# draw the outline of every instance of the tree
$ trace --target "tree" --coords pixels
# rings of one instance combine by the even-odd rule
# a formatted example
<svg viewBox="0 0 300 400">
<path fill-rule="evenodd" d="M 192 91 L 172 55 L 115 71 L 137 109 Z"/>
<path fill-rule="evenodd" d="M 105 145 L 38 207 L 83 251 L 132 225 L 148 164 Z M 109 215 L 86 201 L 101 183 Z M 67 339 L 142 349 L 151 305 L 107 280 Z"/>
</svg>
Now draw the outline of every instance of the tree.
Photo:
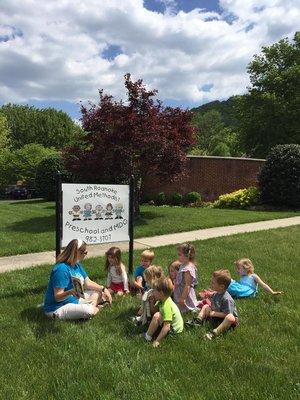
<svg viewBox="0 0 300 400">
<path fill-rule="evenodd" d="M 20 148 L 27 144 L 34 143 L 40 144 L 46 147 L 53 147 L 60 150 L 69 145 L 74 144 L 79 140 L 83 133 L 81 127 L 77 124 L 64 112 L 52 108 L 40 109 L 26 105 L 7 104 L 0 108 L 0 114 L 6 117 L 11 133 L 11 144 L 14 149 Z"/>
<path fill-rule="evenodd" d="M 70 182 L 72 179 L 71 175 L 66 171 L 63 160 L 61 154 L 52 154 L 47 157 L 42 159 L 37 166 L 36 174 L 35 179 L 35 187 L 38 195 L 48 200 L 55 200 L 56 188 L 55 184 L 56 180 L 57 171 L 59 171 L 61 175 L 62 182 Z"/>
<path fill-rule="evenodd" d="M 0 152 L 4 149 L 10 146 L 10 130 L 8 125 L 7 120 L 5 116 L 0 114 Z"/>
<path fill-rule="evenodd" d="M 125 77 L 125 85 L 127 92 L 127 102 L 118 101 L 100 91 L 100 99 L 99 104 L 92 104 L 88 107 L 82 106 L 82 125 L 87 134 L 81 146 L 73 146 L 64 152 L 67 167 L 77 178 L 84 182 L 122 183 L 127 182 L 130 176 L 134 176 L 136 196 L 135 212 L 138 216 L 140 196 L 145 176 L 156 176 L 161 180 L 171 181 L 184 174 L 187 159 L 186 153 L 195 142 L 194 130 L 191 124 L 192 115 L 190 111 L 178 108 L 164 107 L 160 101 L 156 101 L 152 98 L 157 94 L 157 90 L 146 90 L 142 80 L 133 82 L 129 73 Z"/>
<path fill-rule="evenodd" d="M 42 159 L 52 154 L 57 154 L 56 150 L 52 148 L 46 148 L 39 144 L 27 144 L 23 148 L 12 151 L 11 149 L 4 149 L 0 154 L 0 165 L 1 173 L 0 186 L 17 183 L 15 182 L 19 180 L 25 181 L 30 186 L 34 186 L 36 172 L 37 166 Z"/>
<path fill-rule="evenodd" d="M 199 155 L 208 155 L 237 156 L 241 154 L 238 144 L 237 135 L 230 127 L 226 127 L 223 122 L 221 112 L 212 109 L 208 111 L 194 114 L 193 123 L 197 131 L 197 144 L 190 154 Z"/>
<path fill-rule="evenodd" d="M 298 208 L 300 207 L 300 145 L 292 144 L 286 145 L 278 145 L 273 148 L 268 156 L 264 165 L 258 178 L 261 191 L 261 198 L 263 202 L 278 206 L 286 206 Z"/>
<path fill-rule="evenodd" d="M 250 75 L 251 86 L 245 96 L 239 96 L 237 103 L 237 111 L 240 122 L 240 135 L 241 143 L 248 155 L 259 157 L 265 157 L 273 146 L 277 144 L 294 143 L 300 143 L 300 120 L 299 116 L 300 102 L 300 32 L 295 34 L 293 42 L 291 42 L 287 39 L 283 39 L 269 47 L 263 47 L 261 55 L 255 55 L 253 60 L 248 67 L 248 72 Z"/>
</svg>

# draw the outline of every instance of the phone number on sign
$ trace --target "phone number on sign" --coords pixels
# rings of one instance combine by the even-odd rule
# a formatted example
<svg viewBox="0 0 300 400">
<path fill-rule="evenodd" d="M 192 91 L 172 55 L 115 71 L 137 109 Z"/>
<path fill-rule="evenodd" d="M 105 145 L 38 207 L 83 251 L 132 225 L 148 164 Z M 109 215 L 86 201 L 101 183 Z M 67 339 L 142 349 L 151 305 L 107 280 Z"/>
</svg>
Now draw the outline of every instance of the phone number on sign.
<svg viewBox="0 0 300 400">
<path fill-rule="evenodd" d="M 111 241 L 111 234 L 107 234 L 109 235 L 97 236 L 86 236 L 85 239 L 86 243 L 102 243 Z"/>
</svg>

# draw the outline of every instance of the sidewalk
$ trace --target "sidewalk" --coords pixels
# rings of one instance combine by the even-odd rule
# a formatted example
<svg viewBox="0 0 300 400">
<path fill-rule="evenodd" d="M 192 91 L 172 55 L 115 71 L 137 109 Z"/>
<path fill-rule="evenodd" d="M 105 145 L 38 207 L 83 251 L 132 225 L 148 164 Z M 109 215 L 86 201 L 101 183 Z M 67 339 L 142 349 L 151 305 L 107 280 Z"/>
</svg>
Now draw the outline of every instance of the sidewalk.
<svg viewBox="0 0 300 400">
<path fill-rule="evenodd" d="M 198 240 L 203 240 L 242 233 L 258 231 L 298 225 L 300 225 L 300 216 L 294 217 L 264 221 L 228 226 L 211 228 L 179 233 L 169 234 L 144 238 L 140 238 L 134 241 L 134 250 L 138 249 L 153 248 L 186 242 L 190 242 Z M 36 253 L 4 257 L 0 258 L 0 273 L 27 268 L 39 265 L 50 264 L 54 264 L 55 260 L 55 254 L 53 250 L 48 252 Z M 89 246 L 88 258 L 94 257 L 103 256 L 111 244 L 103 244 L 105 245 Z M 128 242 L 120 242 L 117 244 L 123 252 L 128 250 Z"/>
</svg>

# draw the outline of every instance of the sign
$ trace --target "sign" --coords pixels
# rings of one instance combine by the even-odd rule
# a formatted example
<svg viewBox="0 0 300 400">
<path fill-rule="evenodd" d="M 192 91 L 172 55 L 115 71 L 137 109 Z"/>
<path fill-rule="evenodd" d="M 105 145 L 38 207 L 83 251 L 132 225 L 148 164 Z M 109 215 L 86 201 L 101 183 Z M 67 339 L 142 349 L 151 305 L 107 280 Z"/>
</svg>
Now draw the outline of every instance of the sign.
<svg viewBox="0 0 300 400">
<path fill-rule="evenodd" d="M 129 200 L 130 190 L 129 185 L 82 184 L 74 184 L 64 183 L 61 185 L 62 191 L 62 246 L 64 247 L 73 239 L 81 239 L 88 244 L 92 244 L 109 243 L 130 240 L 129 233 Z"/>
</svg>

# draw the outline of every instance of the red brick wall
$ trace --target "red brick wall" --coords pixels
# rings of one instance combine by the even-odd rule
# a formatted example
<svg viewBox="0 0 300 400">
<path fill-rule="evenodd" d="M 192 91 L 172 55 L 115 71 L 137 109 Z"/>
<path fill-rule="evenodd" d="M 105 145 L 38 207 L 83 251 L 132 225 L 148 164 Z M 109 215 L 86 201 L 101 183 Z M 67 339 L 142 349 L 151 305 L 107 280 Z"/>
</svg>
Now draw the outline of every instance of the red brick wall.
<svg viewBox="0 0 300 400">
<path fill-rule="evenodd" d="M 185 194 L 192 191 L 197 191 L 202 195 L 202 199 L 206 201 L 214 200 L 221 194 L 228 193 L 238 189 L 245 188 L 257 185 L 257 176 L 265 161 L 261 159 L 250 159 L 242 158 L 199 156 L 189 156 L 188 166 L 189 176 L 185 178 L 172 183 L 160 183 L 156 178 L 149 176 L 146 178 L 143 194 L 153 196 L 161 192 L 165 192 L 168 196 L 177 193 Z"/>
</svg>

